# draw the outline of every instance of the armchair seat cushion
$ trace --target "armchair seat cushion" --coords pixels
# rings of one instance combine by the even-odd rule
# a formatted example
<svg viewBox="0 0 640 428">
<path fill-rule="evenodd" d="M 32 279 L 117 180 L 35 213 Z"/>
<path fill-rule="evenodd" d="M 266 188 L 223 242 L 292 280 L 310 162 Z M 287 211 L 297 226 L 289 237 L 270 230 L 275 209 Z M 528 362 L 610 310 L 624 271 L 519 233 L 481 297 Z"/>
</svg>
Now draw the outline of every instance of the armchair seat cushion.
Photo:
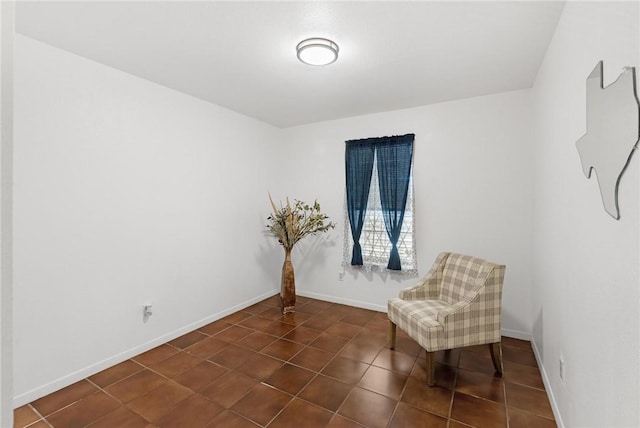
<svg viewBox="0 0 640 428">
<path fill-rule="evenodd" d="M 439 300 L 404 300 L 400 298 L 393 298 L 388 301 L 388 315 L 389 319 L 412 338 L 416 338 L 420 345 L 425 348 L 430 348 L 432 344 L 436 342 L 438 337 L 443 335 L 443 326 L 438 320 L 438 315 L 441 310 L 449 306 L 447 302 Z"/>
</svg>

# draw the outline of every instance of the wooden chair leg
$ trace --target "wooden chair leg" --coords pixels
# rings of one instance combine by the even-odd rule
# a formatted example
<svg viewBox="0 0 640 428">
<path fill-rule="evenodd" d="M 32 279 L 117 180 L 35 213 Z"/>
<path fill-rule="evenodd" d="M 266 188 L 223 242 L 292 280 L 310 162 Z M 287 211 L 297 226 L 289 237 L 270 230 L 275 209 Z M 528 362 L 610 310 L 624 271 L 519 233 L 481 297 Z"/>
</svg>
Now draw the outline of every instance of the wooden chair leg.
<svg viewBox="0 0 640 428">
<path fill-rule="evenodd" d="M 395 348 L 396 338 L 396 324 L 389 320 L 390 325 L 389 332 L 389 346 L 390 350 Z"/>
<path fill-rule="evenodd" d="M 490 343 L 489 345 L 491 356 L 495 370 L 502 375 L 503 372 L 502 357 L 501 346 L 501 342 Z"/>
<path fill-rule="evenodd" d="M 425 350 L 426 354 L 426 367 L 427 384 L 430 388 L 435 385 L 435 352 L 430 352 Z"/>
</svg>

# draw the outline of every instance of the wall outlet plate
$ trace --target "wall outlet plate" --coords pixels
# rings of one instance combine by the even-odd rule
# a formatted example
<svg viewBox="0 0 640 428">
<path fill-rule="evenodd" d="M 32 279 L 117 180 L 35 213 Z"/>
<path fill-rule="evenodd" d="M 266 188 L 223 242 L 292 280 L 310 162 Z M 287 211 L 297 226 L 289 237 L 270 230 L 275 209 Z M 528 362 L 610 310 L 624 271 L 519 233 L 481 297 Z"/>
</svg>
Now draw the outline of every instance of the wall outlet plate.
<svg viewBox="0 0 640 428">
<path fill-rule="evenodd" d="M 149 317 L 153 314 L 153 308 L 152 304 L 148 303 L 150 304 L 144 304 L 143 307 L 143 321 L 147 321 Z"/>
</svg>

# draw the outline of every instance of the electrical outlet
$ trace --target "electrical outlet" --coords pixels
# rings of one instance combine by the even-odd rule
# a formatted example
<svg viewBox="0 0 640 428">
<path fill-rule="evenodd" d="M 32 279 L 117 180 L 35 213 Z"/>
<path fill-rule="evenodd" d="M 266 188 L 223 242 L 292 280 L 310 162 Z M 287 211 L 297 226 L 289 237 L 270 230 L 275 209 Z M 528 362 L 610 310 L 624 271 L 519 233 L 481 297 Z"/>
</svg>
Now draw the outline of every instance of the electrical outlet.
<svg viewBox="0 0 640 428">
<path fill-rule="evenodd" d="M 341 281 L 345 280 L 344 279 L 344 272 L 339 272 L 338 276 L 338 280 Z"/>
<path fill-rule="evenodd" d="M 149 303 L 143 305 L 143 322 L 146 322 L 148 319 L 153 313 L 153 307 L 151 303 Z"/>
<path fill-rule="evenodd" d="M 565 378 L 565 363 L 564 358 L 562 354 L 560 354 L 559 361 L 559 375 L 560 379 L 564 384 Z"/>
</svg>

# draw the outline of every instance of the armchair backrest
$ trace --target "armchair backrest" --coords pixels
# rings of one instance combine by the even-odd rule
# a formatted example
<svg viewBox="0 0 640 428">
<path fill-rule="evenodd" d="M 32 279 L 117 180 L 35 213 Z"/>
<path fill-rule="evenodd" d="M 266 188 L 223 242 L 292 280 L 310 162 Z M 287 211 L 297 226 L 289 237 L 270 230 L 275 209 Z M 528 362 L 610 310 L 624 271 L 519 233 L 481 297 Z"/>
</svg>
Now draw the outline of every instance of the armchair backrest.
<svg viewBox="0 0 640 428">
<path fill-rule="evenodd" d="M 489 275 L 497 265 L 475 257 L 459 254 L 452 253 L 443 261 L 442 280 L 439 299 L 451 304 L 453 304 L 462 300 L 470 293 L 484 285 L 487 280 Z"/>
</svg>

